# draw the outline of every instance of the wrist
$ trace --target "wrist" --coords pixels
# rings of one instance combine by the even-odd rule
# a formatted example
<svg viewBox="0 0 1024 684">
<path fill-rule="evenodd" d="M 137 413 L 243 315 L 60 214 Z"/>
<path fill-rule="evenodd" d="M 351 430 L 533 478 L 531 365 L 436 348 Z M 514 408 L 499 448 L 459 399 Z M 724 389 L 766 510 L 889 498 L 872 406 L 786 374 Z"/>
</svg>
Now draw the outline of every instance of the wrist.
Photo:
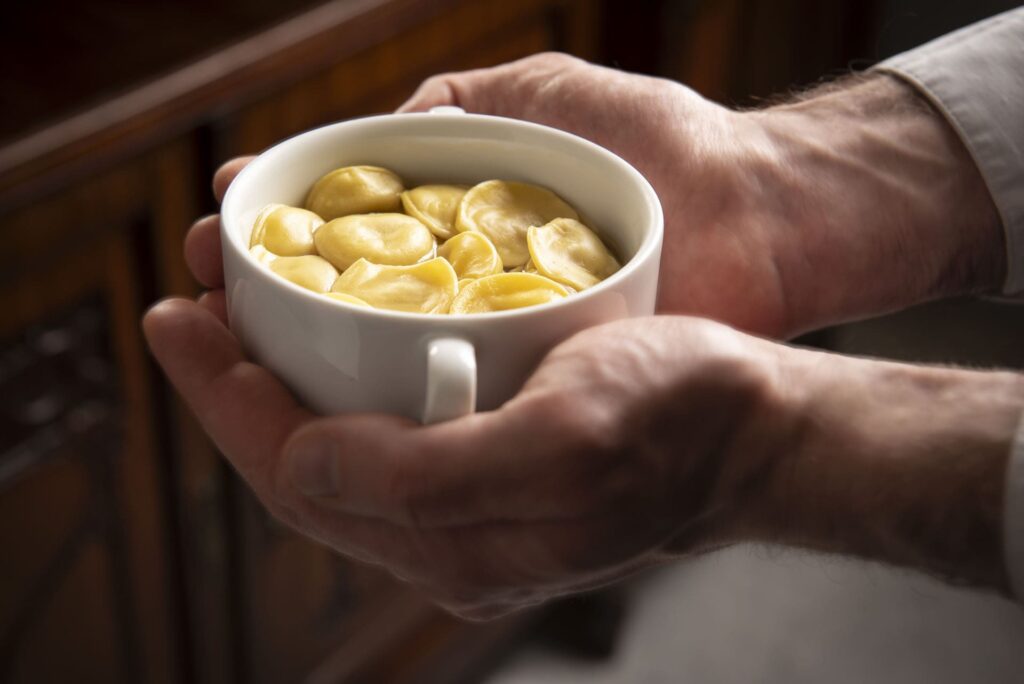
<svg viewBox="0 0 1024 684">
<path fill-rule="evenodd" d="M 793 416 L 785 439 L 788 449 L 779 449 L 755 519 L 747 530 L 753 538 L 854 555 L 912 567 L 949 579 L 1004 590 L 1008 587 L 1002 555 L 1003 486 L 1006 464 L 1024 407 L 1024 377 L 1014 373 L 969 371 L 870 361 L 794 349 L 784 363 L 779 394 L 784 415 Z"/>
<path fill-rule="evenodd" d="M 801 330 L 883 313 L 935 298 L 997 290 L 1005 274 L 1005 247 L 999 217 L 982 177 L 952 127 L 912 87 L 890 76 L 874 75 L 845 86 L 837 86 L 800 102 L 744 114 L 764 132 L 758 153 L 768 179 L 764 185 L 776 211 L 782 215 L 774 252 L 797 325 Z"/>
<path fill-rule="evenodd" d="M 728 415 L 728 426 L 717 441 L 718 449 L 710 453 L 711 466 L 701 470 L 708 476 L 699 478 L 698 488 L 705 498 L 704 511 L 697 525 L 690 525 L 669 545 L 672 551 L 687 551 L 697 548 L 714 548 L 735 543 L 764 539 L 767 532 L 765 525 L 774 506 L 777 488 L 773 485 L 788 458 L 801 422 L 801 417 L 788 390 L 788 383 L 780 375 L 782 357 L 790 348 L 760 338 L 745 336 L 735 337 L 742 343 L 718 346 L 729 350 L 726 362 L 710 365 L 711 382 L 720 392 L 700 392 L 702 404 L 708 405 L 716 415 Z M 727 393 L 718 401 L 709 401 L 710 397 L 720 393 L 723 378 L 729 378 Z M 692 473 L 685 473 L 684 482 L 673 487 L 677 491 L 686 491 L 686 480 L 692 479 Z M 715 420 L 709 416 L 701 423 L 710 424 Z"/>
</svg>

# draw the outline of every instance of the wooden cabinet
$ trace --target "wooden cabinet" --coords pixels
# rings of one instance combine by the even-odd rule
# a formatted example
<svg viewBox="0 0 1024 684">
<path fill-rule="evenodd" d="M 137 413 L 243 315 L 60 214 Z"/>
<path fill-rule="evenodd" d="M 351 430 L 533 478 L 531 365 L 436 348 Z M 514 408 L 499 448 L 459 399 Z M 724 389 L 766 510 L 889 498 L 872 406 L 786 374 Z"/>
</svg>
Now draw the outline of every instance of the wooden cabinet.
<svg viewBox="0 0 1024 684">
<path fill-rule="evenodd" d="M 110 170 L 42 201 L 5 213 L 0 226 L 4 240 L 14 246 L 0 256 L 0 401 L 3 429 L 0 446 L 0 545 L 6 557 L 0 567 L 0 678 L 5 681 L 59 681 L 73 674 L 96 680 L 166 679 L 176 677 L 173 550 L 168 529 L 167 451 L 161 443 L 154 376 L 143 348 L 138 318 L 143 305 L 158 291 L 152 268 L 143 255 L 151 251 L 159 185 L 148 183 L 149 160 L 143 158 Z"/>
<path fill-rule="evenodd" d="M 232 155 L 257 151 L 295 132 L 337 119 L 391 110 L 431 73 L 494 64 L 550 48 L 592 56 L 597 14 L 587 0 L 339 0 L 329 3 L 156 3 L 138 8 L 108 1 L 65 8 L 121 41 L 119 12 L 136 12 L 133 22 L 153 21 L 153 40 L 168 35 L 163 46 L 136 41 L 122 50 L 90 33 L 98 51 L 65 68 L 75 78 L 66 92 L 32 91 L 31 79 L 0 84 L 26 105 L 0 129 L 0 352 L 0 681 L 398 682 L 456 680 L 484 664 L 493 648 L 521 628 L 521 620 L 470 627 L 440 613 L 380 573 L 353 563 L 288 531 L 267 516 L 220 458 L 173 394 L 147 355 L 138 322 L 146 307 L 161 296 L 198 292 L 181 259 L 182 238 L 193 218 L 216 209 L 208 188 L 213 169 Z M 121 72 L 151 79 L 127 84 L 99 73 L 118 59 L 127 60 Z M 45 2 L 36 15 L 19 9 L 24 26 L 44 26 Z M 26 129 L 34 114 L 51 117 L 36 131 Z M 161 47 L 180 61 L 166 66 L 157 59 Z M 102 87 L 127 88 L 115 96 L 102 93 Z M 95 83 L 96 92 L 80 92 L 82 82 Z M 232 21 L 255 33 L 241 37 Z M 28 41 L 12 34 L 5 45 Z"/>
</svg>

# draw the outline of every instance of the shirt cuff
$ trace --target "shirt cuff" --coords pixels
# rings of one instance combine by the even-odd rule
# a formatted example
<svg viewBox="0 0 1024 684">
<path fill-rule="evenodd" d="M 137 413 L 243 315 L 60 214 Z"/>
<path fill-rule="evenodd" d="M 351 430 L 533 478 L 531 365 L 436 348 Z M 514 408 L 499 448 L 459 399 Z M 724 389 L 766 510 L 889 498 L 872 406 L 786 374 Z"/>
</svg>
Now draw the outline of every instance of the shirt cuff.
<svg viewBox="0 0 1024 684">
<path fill-rule="evenodd" d="M 1004 557 L 1013 595 L 1020 601 L 1024 601 L 1024 419 L 1022 419 L 1007 467 L 1004 506 Z"/>
<path fill-rule="evenodd" d="M 1009 295 L 1024 294 L 1024 48 L 1024 12 L 1024 8 L 1001 14 L 943 37 L 914 50 L 895 56 L 874 68 L 903 78 L 921 91 L 943 114 L 958 133 L 979 169 L 1001 217 L 1005 232 L 1008 263 L 1003 293 Z"/>
</svg>

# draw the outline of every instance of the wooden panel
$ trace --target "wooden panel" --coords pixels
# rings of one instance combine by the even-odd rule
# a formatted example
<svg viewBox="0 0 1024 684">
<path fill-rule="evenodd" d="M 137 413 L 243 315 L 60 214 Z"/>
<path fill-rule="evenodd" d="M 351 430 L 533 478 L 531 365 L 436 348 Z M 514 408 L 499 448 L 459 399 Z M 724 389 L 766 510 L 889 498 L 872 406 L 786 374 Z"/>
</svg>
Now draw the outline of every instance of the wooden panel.
<svg viewBox="0 0 1024 684">
<path fill-rule="evenodd" d="M 286 530 L 268 518 L 259 505 L 248 497 L 244 499 L 246 525 L 243 570 L 246 574 L 247 621 L 245 633 L 247 644 L 247 669 L 242 672 L 245 681 L 264 682 L 297 681 L 305 678 L 318 662 L 358 633 L 382 631 L 374 622 L 382 618 L 394 622 L 385 629 L 387 639 L 377 643 L 367 643 L 364 651 L 352 654 L 359 665 L 372 654 L 372 649 L 394 648 L 402 633 L 391 628 L 401 625 L 407 611 L 386 610 L 390 597 L 407 595 L 407 591 L 395 588 L 378 572 L 347 561 L 332 551 Z"/>
<path fill-rule="evenodd" d="M 708 98 L 731 105 L 760 106 L 775 96 L 785 96 L 789 91 L 869 65 L 875 52 L 873 22 L 878 13 L 878 0 L 840 0 L 824 3 L 813 0 L 693 0 L 689 2 L 655 1 L 639 4 L 623 0 L 604 0 L 610 9 L 610 21 L 605 24 L 605 48 L 626 67 L 671 78 L 687 85 Z M 621 15 L 628 15 L 628 21 L 615 21 Z"/>
<path fill-rule="evenodd" d="M 36 233 L 25 238 L 0 283 L 0 328 L 13 355 L 34 360 L 6 379 L 4 416 L 17 430 L 0 457 L 4 482 L 42 477 L 35 468 L 62 453 L 84 466 L 89 505 L 75 520 L 90 522 L 85 531 L 65 530 L 67 539 L 79 534 L 106 553 L 101 560 L 86 564 L 97 585 L 94 592 L 61 592 L 85 547 L 62 561 L 50 556 L 45 562 L 56 568 L 46 591 L 26 595 L 27 586 L 3 583 L 0 591 L 31 598 L 30 614 L 49 615 L 43 609 L 55 600 L 71 603 L 50 606 L 58 614 L 109 614 L 115 625 L 113 664 L 102 660 L 103 649 L 95 648 L 95 668 L 113 667 L 125 681 L 172 681 L 177 675 L 177 657 L 164 510 L 166 490 L 159 488 L 162 471 L 155 446 L 149 370 L 138 323 L 142 305 L 142 284 L 150 278 L 141 250 L 147 229 L 144 212 L 146 179 L 142 169 L 125 167 L 36 206 L 5 217 L 0 223 L 5 234 Z M 13 661 L 30 673 L 52 663 L 22 663 L 22 659 L 49 649 L 49 654 L 89 652 L 91 631 L 32 621 L 21 633 L 3 633 L 3 644 L 40 639 L 47 649 L 20 648 Z M 55 508 L 55 519 L 67 502 L 41 494 L 22 515 L 30 530 L 49 523 L 27 513 Z M 48 415 L 32 417 L 32 406 L 52 405 Z M 104 601 L 104 611 L 92 609 L 93 601 Z"/>
<path fill-rule="evenodd" d="M 108 555 L 100 544 L 90 543 L 82 548 L 46 601 L 38 605 L 36 619 L 26 629 L 15 667 L 4 681 L 28 684 L 75 681 L 102 682 L 132 682 L 133 678 L 122 665 L 124 645 L 116 623 L 117 619 L 112 609 L 115 603 Z M 55 634 L 65 635 L 63 639 L 54 639 Z"/>
<path fill-rule="evenodd" d="M 272 91 L 291 81 L 383 41 L 454 4 L 455 0 L 333 0 L 297 17 L 124 94 L 37 131 L 0 146 L 0 209 L 28 202 L 62 184 L 80 180 L 132 155 L 190 129 L 220 109 Z"/>
<path fill-rule="evenodd" d="M 848 73 L 854 64 L 865 65 L 863 58 L 870 53 L 870 31 L 866 28 L 876 11 L 876 0 L 846 0 L 824 3 L 813 0 L 741 0 L 740 24 L 736 30 L 737 57 L 731 92 L 734 101 L 747 105 L 762 102 L 764 98 L 785 94 L 796 88 L 804 88 L 821 80 Z"/>
<path fill-rule="evenodd" d="M 8 426 L 0 452 L 0 544 L 14 553 L 2 566 L 0 609 L 0 679 L 18 681 L 59 681 L 76 673 L 89 679 L 127 681 L 136 670 L 137 657 L 128 651 L 138 642 L 121 619 L 130 607 L 114 588 L 128 581 L 121 537 L 115 522 L 114 482 L 107 464 L 109 451 L 116 443 L 120 415 L 113 401 L 115 378 L 111 375 L 103 337 L 104 317 L 96 299 L 82 303 L 33 332 L 5 342 L 0 349 L 0 365 L 4 369 L 0 383 L 0 412 Z"/>
<path fill-rule="evenodd" d="M 665 69 L 673 76 L 706 97 L 718 101 L 726 101 L 730 94 L 730 84 L 737 65 L 739 48 L 737 32 L 740 22 L 742 0 L 723 0 L 716 2 L 704 2 L 701 10 L 689 18 L 682 41 L 666 42 Z"/>
<path fill-rule="evenodd" d="M 122 525 L 128 559 L 129 585 L 134 594 L 135 615 L 126 616 L 137 620 L 140 631 L 139 660 L 145 680 L 155 682 L 173 680 L 177 674 L 178 648 L 172 603 L 177 578 L 167 571 L 177 551 L 169 543 L 167 514 L 168 492 L 166 453 L 161 457 L 155 432 L 157 418 L 154 414 L 152 377 L 139 322 L 145 302 L 141 284 L 149 279 L 148 266 L 140 264 L 139 248 L 147 243 L 139 235 L 148 233 L 150 225 L 146 221 L 130 226 L 133 230 L 106 244 L 106 268 L 111 316 L 112 349 L 118 364 L 123 419 L 121 429 L 121 460 L 116 465 L 116 495 L 120 503 L 117 524 Z"/>
<path fill-rule="evenodd" d="M 0 30 L 0 46 L 6 67 L 0 73 L 0 102 L 4 102 L 5 114 L 0 120 L 0 140 L 8 140 L 48 122 L 74 113 L 85 105 L 94 105 L 97 98 L 110 96 L 234 40 L 238 40 L 317 3 L 317 0 L 150 0 L 133 4 L 117 0 L 91 0 L 87 2 L 69 2 L 65 0 L 39 0 L 31 3 L 9 3 Z M 39 50 L 39 36 L 46 36 L 48 44 L 63 46 L 63 50 Z M 162 30 L 169 26 L 175 27 L 174 31 Z"/>
<path fill-rule="evenodd" d="M 586 51 L 590 33 L 578 28 L 573 34 L 567 31 L 568 26 L 579 26 L 581 17 L 570 13 L 567 6 L 536 1 L 513 3 L 485 0 L 461 5 L 453 11 L 426 22 L 412 31 L 348 59 L 310 78 L 298 82 L 269 96 L 247 108 L 221 132 L 225 154 L 236 155 L 258 151 L 296 132 L 341 119 L 385 111 L 400 103 L 428 76 L 445 71 L 490 66 L 548 49 L 567 48 L 571 43 Z"/>
<path fill-rule="evenodd" d="M 125 167 L 89 180 L 49 201 L 6 214 L 0 213 L 0 236 L 9 248 L 0 252 L 0 287 L 9 290 L 0 310 L 0 336 L 31 325 L 40 312 L 49 311 L 70 300 L 89 283 L 94 283 L 101 277 L 103 252 L 95 250 L 95 242 L 106 240 L 110 232 L 125 221 L 144 214 L 147 196 L 144 176 L 137 168 Z M 35 279 L 32 286 L 15 287 L 21 278 L 42 272 L 49 271 L 52 277 L 45 281 Z"/>
</svg>

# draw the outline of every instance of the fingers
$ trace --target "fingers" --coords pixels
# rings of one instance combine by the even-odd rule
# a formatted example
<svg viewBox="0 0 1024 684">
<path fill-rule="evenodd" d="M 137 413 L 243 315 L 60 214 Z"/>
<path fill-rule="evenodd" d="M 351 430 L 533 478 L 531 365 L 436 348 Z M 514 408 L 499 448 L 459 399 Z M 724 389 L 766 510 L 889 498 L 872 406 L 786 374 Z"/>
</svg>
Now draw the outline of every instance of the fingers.
<svg viewBox="0 0 1024 684">
<path fill-rule="evenodd" d="M 226 327 L 228 327 L 228 321 L 226 297 L 223 289 L 209 291 L 201 294 L 196 302 L 215 316 Z"/>
<path fill-rule="evenodd" d="M 516 62 L 500 67 L 437 75 L 424 81 L 411 98 L 398 109 L 399 113 L 407 112 L 426 111 L 437 106 L 451 105 L 460 107 L 469 112 L 477 113 L 513 116 L 519 108 L 516 98 L 507 90 L 510 69 Z"/>
<path fill-rule="evenodd" d="M 541 602 L 533 588 L 509 584 L 509 577 L 503 573 L 488 576 L 482 572 L 483 566 L 478 563 L 479 550 L 470 546 L 490 528 L 474 530 L 463 536 L 460 531 L 420 532 L 379 520 L 354 516 L 315 506 L 310 507 L 307 501 L 306 507 L 299 503 L 298 527 L 305 534 L 358 561 L 384 568 L 399 580 L 412 585 L 434 602 L 451 612 L 467 619 L 480 620 L 491 619 Z M 456 534 L 465 542 L 452 542 Z"/>
<path fill-rule="evenodd" d="M 202 218 L 195 222 L 186 235 L 184 246 L 184 253 L 186 262 L 194 277 L 204 286 L 210 288 L 222 287 L 224 282 L 221 241 L 220 236 L 220 215 L 210 215 Z"/>
<path fill-rule="evenodd" d="M 431 572 L 420 556 L 415 539 L 410 530 L 381 520 L 345 514 L 318 505 L 311 500 L 296 499 L 291 502 L 296 527 L 306 535 L 318 540 L 345 555 L 363 562 L 385 567 L 404 582 L 422 582 L 422 574 Z"/>
<path fill-rule="evenodd" d="M 398 113 L 425 111 L 437 106 L 451 105 L 460 107 L 470 112 L 489 114 L 501 114 L 505 108 L 501 106 L 501 101 L 492 97 L 492 91 L 502 86 L 504 81 L 503 73 L 517 62 L 499 67 L 448 73 L 436 75 L 423 82 L 406 103 L 397 110 Z"/>
<path fill-rule="evenodd" d="M 385 416 L 339 416 L 312 421 L 299 430 L 286 446 L 282 469 L 288 472 L 299 490 L 336 510 L 422 528 L 481 523 L 492 520 L 528 520 L 576 514 L 586 511 L 600 492 L 587 486 L 588 473 L 601 468 L 608 454 L 596 441 L 572 428 L 564 416 L 545 416 L 533 406 L 515 407 L 427 427 Z"/>
<path fill-rule="evenodd" d="M 550 85 L 553 76 L 583 62 L 575 58 L 561 53 L 548 52 L 537 54 L 512 62 L 495 67 L 442 74 L 427 79 L 397 112 L 426 111 L 435 106 L 450 105 L 458 106 L 470 112 L 518 117 L 524 112 L 540 88 Z"/>
<path fill-rule="evenodd" d="M 303 493 L 338 511 L 408 526 L 430 525 L 442 522 L 432 506 L 421 499 L 442 497 L 447 494 L 459 496 L 450 480 L 470 478 L 470 473 L 478 470 L 469 461 L 473 458 L 498 457 L 494 454 L 478 454 L 477 441 L 469 437 L 471 430 L 466 430 L 461 441 L 452 443 L 446 457 L 429 434 L 432 429 L 382 416 L 340 416 L 317 420 L 303 427 L 285 447 L 285 470 L 289 472 L 293 482 Z M 477 493 L 469 492 L 470 500 L 459 500 L 460 516 L 474 517 L 478 514 Z M 456 422 L 471 423 L 481 420 L 476 415 Z M 459 470 L 458 476 L 451 471 L 453 467 Z M 424 509 L 431 511 L 422 518 Z"/>
<path fill-rule="evenodd" d="M 460 76 L 456 74 L 447 74 L 433 77 L 424 81 L 407 101 L 396 110 L 399 113 L 427 111 L 433 107 L 450 105 L 462 107 L 469 110 L 467 103 L 461 102 L 452 84 Z"/>
<path fill-rule="evenodd" d="M 184 248 L 186 263 L 196 279 L 205 287 L 216 288 L 223 286 L 222 247 L 220 241 L 220 223 L 219 214 L 200 218 L 191 228 L 186 236 Z M 254 157 L 248 156 L 234 159 L 221 166 L 214 175 L 213 190 L 217 201 L 221 202 L 230 184 L 238 174 Z"/>
<path fill-rule="evenodd" d="M 311 417 L 271 373 L 245 359 L 239 344 L 214 313 L 197 303 L 180 299 L 169 299 L 156 304 L 146 315 L 143 322 L 144 331 L 152 352 L 167 375 L 218 447 L 263 499 L 270 490 L 281 446 L 292 432 Z"/>
<path fill-rule="evenodd" d="M 241 170 L 253 160 L 256 156 L 243 156 L 231 160 L 222 165 L 215 173 L 213 183 L 213 192 L 218 203 L 222 202 L 228 187 Z"/>
<path fill-rule="evenodd" d="M 645 529 L 638 536 L 629 517 L 613 515 L 601 520 L 578 520 L 532 523 L 493 523 L 441 529 L 413 529 L 378 520 L 342 513 L 307 503 L 298 516 L 304 532 L 350 557 L 385 568 L 401 580 L 412 584 L 438 604 L 459 615 L 483 620 L 533 605 L 560 594 L 599 586 L 654 562 L 648 548 L 651 537 Z"/>
</svg>

